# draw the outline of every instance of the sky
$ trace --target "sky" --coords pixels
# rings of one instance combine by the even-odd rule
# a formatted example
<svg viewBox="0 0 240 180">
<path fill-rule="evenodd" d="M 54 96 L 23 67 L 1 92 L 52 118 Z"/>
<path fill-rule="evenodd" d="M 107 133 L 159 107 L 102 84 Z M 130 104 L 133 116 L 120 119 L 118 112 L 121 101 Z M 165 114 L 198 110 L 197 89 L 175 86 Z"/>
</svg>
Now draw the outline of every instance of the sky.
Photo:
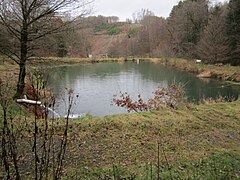
<svg viewBox="0 0 240 180">
<path fill-rule="evenodd" d="M 147 9 L 153 12 L 157 16 L 168 17 L 171 10 L 174 5 L 178 4 L 179 0 L 94 0 L 96 1 L 92 4 L 93 6 L 93 14 L 91 15 L 115 16 L 119 17 L 121 21 L 125 21 L 128 17 L 128 19 L 132 19 L 133 18 L 132 14 L 138 12 L 142 9 Z M 223 2 L 227 0 L 225 0 L 210 0 L 213 2 Z"/>
</svg>

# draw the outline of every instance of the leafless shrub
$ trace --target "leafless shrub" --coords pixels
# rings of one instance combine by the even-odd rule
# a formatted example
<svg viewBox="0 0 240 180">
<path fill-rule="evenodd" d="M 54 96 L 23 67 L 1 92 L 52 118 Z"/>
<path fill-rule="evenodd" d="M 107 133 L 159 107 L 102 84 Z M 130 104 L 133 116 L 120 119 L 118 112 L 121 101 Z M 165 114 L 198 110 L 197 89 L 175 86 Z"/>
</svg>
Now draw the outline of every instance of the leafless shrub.
<svg viewBox="0 0 240 180">
<path fill-rule="evenodd" d="M 68 105 L 67 110 L 67 115 L 63 124 L 63 132 L 58 132 L 57 136 L 55 131 L 56 125 L 54 118 L 49 119 L 48 112 L 50 106 L 54 110 L 55 102 L 55 98 L 48 89 L 44 88 L 46 87 L 47 79 L 46 80 L 47 75 L 41 70 L 33 71 L 32 76 L 30 76 L 30 80 L 33 93 L 32 95 L 35 96 L 35 100 L 39 100 L 44 103 L 40 108 L 44 111 L 43 128 L 40 134 L 40 128 L 37 122 L 39 118 L 37 112 L 37 105 L 35 105 L 35 118 L 34 122 L 33 145 L 34 158 L 35 170 L 35 179 L 49 179 L 51 171 L 53 179 L 59 179 L 63 174 L 63 165 L 66 153 L 67 144 L 68 136 L 68 130 L 69 118 L 74 102 L 74 97 L 75 99 L 74 93 L 72 89 L 66 89 L 67 91 L 68 99 L 66 100 Z M 58 134 L 62 134 L 60 140 Z"/>
<path fill-rule="evenodd" d="M 165 105 L 173 108 L 177 108 L 180 104 L 185 102 L 186 100 L 185 92 L 184 87 L 183 85 L 175 83 L 173 83 L 169 88 L 165 88 L 159 87 L 154 93 L 154 97 L 153 99 L 149 99 L 148 103 L 150 107 L 150 109 L 154 109 L 158 108 L 160 104 L 165 104 Z"/>
<path fill-rule="evenodd" d="M 14 178 L 18 180 L 20 177 L 18 161 L 17 147 L 16 144 L 16 134 L 14 131 L 14 126 L 12 121 L 13 119 L 12 115 L 10 111 L 13 99 L 12 100 L 13 94 L 13 84 L 12 84 L 7 81 L 2 81 L 0 78 L 0 106 L 2 110 L 3 115 L 3 119 L 0 121 L 1 123 L 0 127 L 1 129 L 1 159 L 3 163 L 5 172 L 4 171 L 6 180 L 7 179 Z"/>
<path fill-rule="evenodd" d="M 159 87 L 155 92 L 153 92 L 154 96 L 155 97 L 150 99 L 146 102 L 144 102 L 140 94 L 138 95 L 138 99 L 135 101 L 133 101 L 129 94 L 127 92 L 123 93 L 120 93 L 119 97 L 119 99 L 117 95 L 114 96 L 113 102 L 119 107 L 124 107 L 126 108 L 128 112 L 133 111 L 137 112 L 142 111 L 147 111 L 156 109 L 160 106 L 159 105 L 163 104 L 169 107 L 176 108 L 182 103 L 186 102 L 186 98 L 184 89 L 183 85 L 175 83 L 174 83 L 168 88 Z"/>
<path fill-rule="evenodd" d="M 69 118 L 72 109 L 75 96 L 73 90 L 68 90 L 67 93 L 67 115 L 65 119 L 60 122 L 55 119 L 49 119 L 48 114 L 49 106 L 54 110 L 55 103 L 55 99 L 48 90 L 44 88 L 46 81 L 41 71 L 34 71 L 28 83 L 32 93 L 27 94 L 29 98 L 34 98 L 34 100 L 43 102 L 41 106 L 36 104 L 31 105 L 32 111 L 34 113 L 34 117 L 27 120 L 25 119 L 26 124 L 22 125 L 18 124 L 16 120 L 21 120 L 21 114 L 13 118 L 11 111 L 13 106 L 15 106 L 13 97 L 15 92 L 13 86 L 8 82 L 0 80 L 0 135 L 1 139 L 0 160 L 0 171 L 4 170 L 0 174 L 0 178 L 9 179 L 18 179 L 27 178 L 25 175 L 28 173 L 28 178 L 42 179 L 47 179 L 51 178 L 56 179 L 60 179 L 63 174 L 64 161 L 66 153 L 68 138 Z M 42 117 L 37 114 L 40 109 L 43 114 Z M 23 157 L 26 158 L 24 163 L 19 157 Z M 23 141 L 26 136 L 29 139 Z M 28 109 L 30 105 L 26 105 Z"/>
</svg>

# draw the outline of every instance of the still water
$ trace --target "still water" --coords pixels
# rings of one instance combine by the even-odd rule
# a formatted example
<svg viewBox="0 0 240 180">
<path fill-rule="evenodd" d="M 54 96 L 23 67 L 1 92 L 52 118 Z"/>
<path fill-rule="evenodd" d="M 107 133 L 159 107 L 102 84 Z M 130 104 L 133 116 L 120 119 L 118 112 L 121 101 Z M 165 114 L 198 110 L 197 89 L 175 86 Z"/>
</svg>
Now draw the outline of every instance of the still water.
<svg viewBox="0 0 240 180">
<path fill-rule="evenodd" d="M 197 79 L 194 75 L 171 68 L 166 67 L 155 63 L 145 61 L 140 63 L 132 62 L 116 63 L 118 62 L 105 63 L 85 64 L 55 68 L 51 69 L 51 76 L 48 82 L 56 96 L 57 102 L 55 109 L 61 116 L 66 115 L 67 110 L 67 100 L 66 89 L 73 89 L 74 93 L 77 97 L 74 99 L 73 114 L 90 114 L 96 116 L 100 116 L 123 113 L 127 113 L 126 109 L 115 106 L 112 102 L 113 96 L 122 92 L 127 92 L 135 99 L 139 93 L 146 100 L 153 97 L 153 92 L 159 87 L 167 87 L 174 82 L 180 82 L 184 85 L 186 92 L 189 101 L 198 101 L 204 98 L 218 98 L 219 96 L 237 99 L 239 97 L 240 91 L 239 87 L 235 87 L 215 80 L 205 79 Z"/>
</svg>

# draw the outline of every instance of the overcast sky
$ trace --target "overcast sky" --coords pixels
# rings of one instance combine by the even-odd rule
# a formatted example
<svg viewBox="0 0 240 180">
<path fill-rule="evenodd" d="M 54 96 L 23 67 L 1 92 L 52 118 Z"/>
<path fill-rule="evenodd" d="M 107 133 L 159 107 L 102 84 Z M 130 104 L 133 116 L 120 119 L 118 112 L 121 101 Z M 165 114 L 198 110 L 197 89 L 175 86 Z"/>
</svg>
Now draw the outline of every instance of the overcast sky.
<svg viewBox="0 0 240 180">
<path fill-rule="evenodd" d="M 157 16 L 159 16 L 168 17 L 171 10 L 173 6 L 177 4 L 180 0 L 95 0 L 94 4 L 93 5 L 93 11 L 94 11 L 93 15 L 113 16 L 117 16 L 119 17 L 121 21 L 125 21 L 127 18 L 132 19 L 132 14 L 136 12 L 138 12 L 142 9 L 148 9 L 153 12 Z M 210 1 L 217 2 L 223 2 L 226 0 L 212 0 Z"/>
</svg>

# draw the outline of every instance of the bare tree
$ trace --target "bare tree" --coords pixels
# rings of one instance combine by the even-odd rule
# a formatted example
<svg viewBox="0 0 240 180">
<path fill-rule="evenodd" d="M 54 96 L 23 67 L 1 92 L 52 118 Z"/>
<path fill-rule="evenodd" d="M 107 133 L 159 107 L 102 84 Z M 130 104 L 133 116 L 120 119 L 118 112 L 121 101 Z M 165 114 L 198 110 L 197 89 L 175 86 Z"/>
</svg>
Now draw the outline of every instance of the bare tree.
<svg viewBox="0 0 240 180">
<path fill-rule="evenodd" d="M 146 17 L 151 16 L 155 16 L 153 12 L 147 9 L 141 9 L 140 11 L 133 13 L 132 17 L 133 15 L 133 20 L 135 23 L 139 23 L 140 22 Z"/>
<path fill-rule="evenodd" d="M 164 34 L 163 33 L 163 25 L 165 25 L 165 19 L 160 17 L 154 16 L 145 16 L 141 22 L 142 25 L 144 26 L 145 36 L 147 36 L 148 40 L 148 49 L 150 57 L 153 57 L 153 50 L 157 48 L 157 47 L 160 43 L 160 42 L 163 38 Z"/>
<path fill-rule="evenodd" d="M 94 0 L 9 0 L 5 1 L 0 1 L 0 23 L 7 31 L 10 38 L 7 42 L 7 46 L 3 45 L 4 44 L 0 45 L 0 51 L 6 55 L 18 64 L 20 69 L 17 87 L 17 91 L 15 96 L 18 97 L 22 95 L 24 90 L 25 84 L 26 68 L 26 64 L 30 57 L 33 56 L 32 52 L 35 47 L 36 43 L 39 39 L 48 35 L 54 33 L 58 32 L 70 22 L 74 21 L 74 18 L 66 19 L 66 15 L 71 13 L 76 17 L 83 16 L 89 13 L 89 8 L 85 8 Z"/>
<path fill-rule="evenodd" d="M 185 1 L 180 1 L 178 5 L 174 6 L 171 13 L 169 18 L 168 19 L 168 30 L 170 38 L 169 43 L 170 41 L 170 47 L 176 56 L 181 57 L 194 57 L 196 51 L 195 50 L 197 42 L 199 41 L 200 35 L 207 22 L 208 18 L 208 1 L 206 0 L 197 0 L 193 1 L 191 0 L 187 0 Z"/>
<path fill-rule="evenodd" d="M 211 13 L 209 19 L 208 24 L 205 28 L 197 47 L 199 57 L 208 63 L 223 63 L 226 59 L 228 48 L 226 32 L 226 24 L 225 22 L 227 14 L 227 6 L 226 4 L 224 5 L 217 5 L 211 9 Z"/>
</svg>

